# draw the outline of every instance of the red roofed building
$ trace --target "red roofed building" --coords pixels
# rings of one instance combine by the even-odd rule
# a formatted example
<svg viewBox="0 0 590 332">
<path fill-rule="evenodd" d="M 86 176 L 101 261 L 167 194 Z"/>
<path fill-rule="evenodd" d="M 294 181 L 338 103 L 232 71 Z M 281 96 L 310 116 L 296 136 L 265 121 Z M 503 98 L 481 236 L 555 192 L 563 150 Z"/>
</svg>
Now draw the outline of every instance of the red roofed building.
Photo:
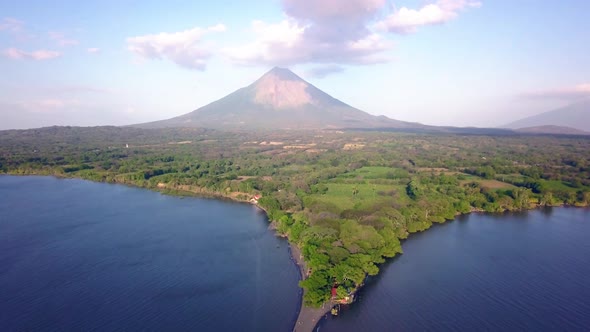
<svg viewBox="0 0 590 332">
<path fill-rule="evenodd" d="M 257 194 L 258 195 L 254 195 L 250 200 L 251 203 L 256 204 L 257 204 L 259 199 L 261 198 L 261 195 Z"/>
</svg>

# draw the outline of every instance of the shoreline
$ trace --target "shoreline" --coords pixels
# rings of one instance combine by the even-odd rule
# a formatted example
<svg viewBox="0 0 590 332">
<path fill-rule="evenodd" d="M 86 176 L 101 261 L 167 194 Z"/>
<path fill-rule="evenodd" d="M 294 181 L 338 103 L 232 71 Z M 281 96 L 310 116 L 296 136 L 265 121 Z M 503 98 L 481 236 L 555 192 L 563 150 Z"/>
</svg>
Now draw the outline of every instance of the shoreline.
<svg viewBox="0 0 590 332">
<path fill-rule="evenodd" d="M 311 308 L 304 305 L 303 298 L 304 290 L 301 288 L 300 297 L 301 295 L 299 312 L 293 328 L 293 332 L 311 332 L 315 331 L 318 324 L 325 315 L 329 313 L 333 305 L 331 302 L 325 303 L 319 308 Z M 289 242 L 290 253 L 292 261 L 296 264 L 300 274 L 300 280 L 305 280 L 305 263 L 301 255 L 300 249 L 294 244 Z"/>
<path fill-rule="evenodd" d="M 44 173 L 26 173 L 20 174 L 8 172 L 0 172 L 0 176 L 40 176 L 53 177 L 59 179 L 74 179 L 87 181 L 97 183 L 102 183 L 127 186 L 133 188 L 144 189 L 160 193 L 164 195 L 179 197 L 190 197 L 221 200 L 239 203 L 247 203 L 258 207 L 266 213 L 266 210 L 257 203 L 252 203 L 247 199 L 241 199 L 221 192 L 199 191 L 194 191 L 173 187 L 141 186 L 133 183 L 104 180 L 105 181 L 99 181 L 82 177 L 72 176 L 68 176 L 64 174 Z M 502 211 L 490 212 L 480 209 L 473 208 L 468 212 L 464 213 L 458 212 L 455 214 L 455 218 L 462 215 L 468 215 L 472 213 L 495 214 L 499 214 L 517 212 L 523 212 L 545 208 L 557 208 L 561 207 L 582 208 L 590 208 L 590 202 L 587 204 L 569 204 L 565 203 L 549 205 L 544 205 L 537 203 L 530 203 L 528 208 L 517 210 L 506 209 Z M 443 223 L 455 219 L 446 219 Z M 270 223 L 274 222 L 267 217 Z M 432 222 L 434 224 L 439 222 Z"/>
</svg>

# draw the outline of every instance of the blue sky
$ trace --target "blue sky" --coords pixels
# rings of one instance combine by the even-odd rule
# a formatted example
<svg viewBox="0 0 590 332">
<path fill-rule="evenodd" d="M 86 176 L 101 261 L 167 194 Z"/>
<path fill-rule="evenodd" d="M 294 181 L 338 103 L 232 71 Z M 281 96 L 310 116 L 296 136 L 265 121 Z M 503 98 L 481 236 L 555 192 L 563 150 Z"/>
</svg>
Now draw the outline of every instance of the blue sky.
<svg viewBox="0 0 590 332">
<path fill-rule="evenodd" d="M 435 125 L 498 126 L 526 116 L 543 112 L 590 96 L 590 19 L 590 1 L 426 0 L 389 1 L 383 0 L 263 0 L 257 1 L 51 1 L 3 1 L 0 5 L 0 129 L 37 127 L 52 125 L 121 125 L 168 118 L 189 112 L 249 84 L 275 65 L 288 67 L 319 88 L 349 104 L 372 114 Z"/>
</svg>

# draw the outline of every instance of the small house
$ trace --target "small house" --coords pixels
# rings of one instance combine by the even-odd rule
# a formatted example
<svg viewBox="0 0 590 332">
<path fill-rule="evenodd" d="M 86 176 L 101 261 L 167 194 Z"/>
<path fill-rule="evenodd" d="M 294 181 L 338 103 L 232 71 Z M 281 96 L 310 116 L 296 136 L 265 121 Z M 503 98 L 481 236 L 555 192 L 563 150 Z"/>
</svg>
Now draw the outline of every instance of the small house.
<svg viewBox="0 0 590 332">
<path fill-rule="evenodd" d="M 258 204 L 258 201 L 261 197 L 261 195 L 257 194 L 258 195 L 254 195 L 250 200 L 250 202 L 254 204 Z"/>
</svg>

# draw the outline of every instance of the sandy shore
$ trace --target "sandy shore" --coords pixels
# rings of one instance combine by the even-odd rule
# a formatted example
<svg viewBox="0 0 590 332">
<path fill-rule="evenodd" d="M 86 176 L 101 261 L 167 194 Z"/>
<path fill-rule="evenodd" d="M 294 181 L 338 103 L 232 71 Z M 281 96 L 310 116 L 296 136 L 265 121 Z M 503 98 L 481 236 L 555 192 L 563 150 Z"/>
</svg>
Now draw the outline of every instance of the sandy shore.
<svg viewBox="0 0 590 332">
<path fill-rule="evenodd" d="M 311 308 L 304 306 L 303 301 L 301 301 L 301 305 L 297 319 L 293 331 L 296 332 L 312 332 L 321 318 L 329 312 L 333 305 L 332 303 L 326 303 L 320 308 Z M 293 260 L 299 268 L 301 279 L 304 280 L 306 269 L 300 249 L 295 245 L 290 243 L 290 249 Z"/>
</svg>

